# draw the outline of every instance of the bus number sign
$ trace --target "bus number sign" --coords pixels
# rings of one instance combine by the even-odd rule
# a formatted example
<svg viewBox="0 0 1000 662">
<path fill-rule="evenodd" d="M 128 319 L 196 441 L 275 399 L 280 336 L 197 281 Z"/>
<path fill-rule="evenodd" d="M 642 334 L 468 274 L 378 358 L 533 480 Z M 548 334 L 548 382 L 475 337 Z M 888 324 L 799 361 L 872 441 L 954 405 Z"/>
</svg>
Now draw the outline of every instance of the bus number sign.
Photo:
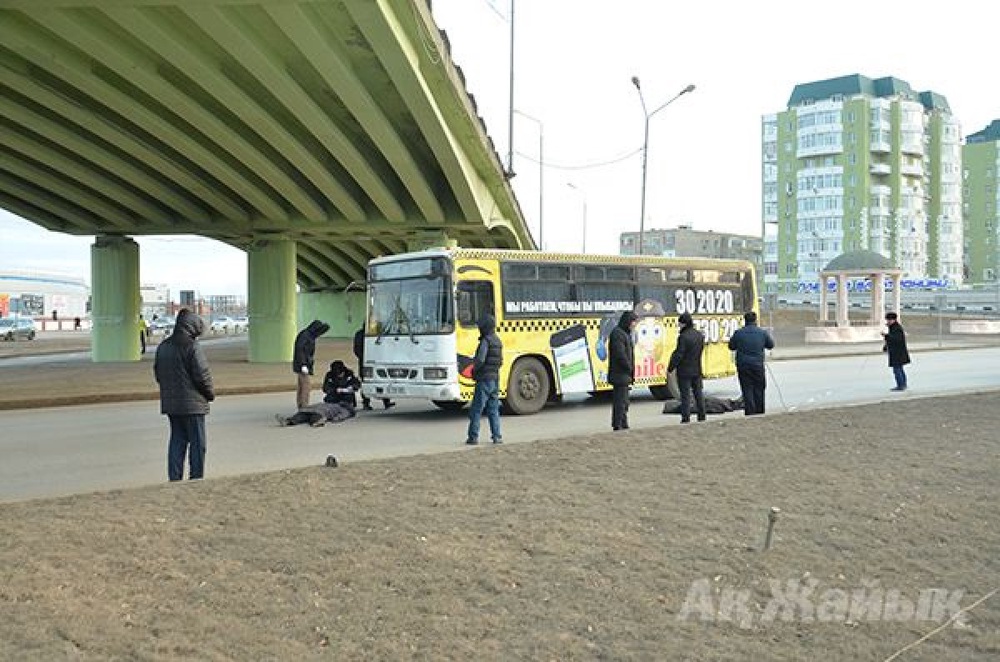
<svg viewBox="0 0 1000 662">
<path fill-rule="evenodd" d="M 734 310 L 734 295 L 732 290 L 712 289 L 702 289 L 683 288 L 675 290 L 676 314 L 686 313 L 695 314 L 732 314 Z"/>
<path fill-rule="evenodd" d="M 740 326 L 739 320 L 735 318 L 713 318 L 709 319 L 693 319 L 695 328 L 703 333 L 706 342 L 711 343 L 727 343 L 732 336 Z"/>
</svg>

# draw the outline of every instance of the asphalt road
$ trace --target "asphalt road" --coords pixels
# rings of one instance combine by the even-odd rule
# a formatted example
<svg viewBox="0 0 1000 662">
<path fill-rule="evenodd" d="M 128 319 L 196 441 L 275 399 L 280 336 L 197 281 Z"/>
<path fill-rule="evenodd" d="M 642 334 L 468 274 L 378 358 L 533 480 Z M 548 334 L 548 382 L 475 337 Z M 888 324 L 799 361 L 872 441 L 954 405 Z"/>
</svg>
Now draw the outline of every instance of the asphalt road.
<svg viewBox="0 0 1000 662">
<path fill-rule="evenodd" d="M 45 409 L 0 411 L 0 502 L 100 491 L 160 483 L 166 480 L 167 423 L 154 400 Z M 467 419 L 464 413 L 443 413 L 428 403 L 405 401 L 388 411 L 363 412 L 353 420 L 316 429 L 303 426 L 279 428 L 274 413 L 293 414 L 293 392 L 222 397 L 214 405 L 208 420 L 209 449 L 205 466 L 208 478 L 320 465 L 330 453 L 343 462 L 450 451 L 483 452 L 463 444 Z M 1000 347 L 918 353 L 908 371 L 911 389 L 903 394 L 889 392 L 893 379 L 882 354 L 769 361 L 768 412 L 772 414 L 808 408 L 836 406 L 1000 388 Z M 503 432 L 506 444 L 610 432 L 610 402 L 580 398 L 554 405 L 531 417 L 503 417 Z M 679 424 L 677 415 L 662 415 L 662 404 L 640 389 L 633 399 L 630 434 L 640 434 L 643 428 Z M 739 395 L 735 378 L 708 382 L 707 391 L 722 398 Z M 723 415 L 736 423 L 742 420 L 742 413 Z M 733 435 L 739 435 L 739 425 L 732 425 Z"/>
</svg>

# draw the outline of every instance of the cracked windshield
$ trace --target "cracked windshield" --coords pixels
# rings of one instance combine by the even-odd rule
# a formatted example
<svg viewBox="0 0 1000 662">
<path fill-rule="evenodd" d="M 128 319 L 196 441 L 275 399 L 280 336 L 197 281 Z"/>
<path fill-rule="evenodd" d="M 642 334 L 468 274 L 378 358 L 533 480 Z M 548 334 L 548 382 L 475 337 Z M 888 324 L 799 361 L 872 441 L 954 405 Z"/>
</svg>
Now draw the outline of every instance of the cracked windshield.
<svg viewBox="0 0 1000 662">
<path fill-rule="evenodd" d="M 394 334 L 427 334 L 450 333 L 454 327 L 451 299 L 451 281 L 448 271 L 448 263 L 444 260 L 435 259 L 431 260 L 419 260 L 383 265 L 373 265 L 371 269 L 369 332 L 379 335 Z"/>
</svg>

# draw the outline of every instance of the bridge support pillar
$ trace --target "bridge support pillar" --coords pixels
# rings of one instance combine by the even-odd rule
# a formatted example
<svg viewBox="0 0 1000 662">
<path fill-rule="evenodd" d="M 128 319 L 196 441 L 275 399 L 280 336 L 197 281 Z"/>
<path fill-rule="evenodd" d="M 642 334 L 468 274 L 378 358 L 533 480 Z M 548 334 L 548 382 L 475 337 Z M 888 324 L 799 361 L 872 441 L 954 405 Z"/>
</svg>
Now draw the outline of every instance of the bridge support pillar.
<svg viewBox="0 0 1000 662">
<path fill-rule="evenodd" d="M 140 304 L 139 269 L 139 246 L 132 238 L 120 236 L 98 236 L 91 248 L 92 311 L 91 354 L 93 362 L 139 361 L 140 357 L 139 322 Z"/>
<path fill-rule="evenodd" d="M 253 363 L 270 363 L 291 362 L 296 332 L 296 251 L 293 241 L 268 239 L 254 243 L 248 250 L 249 361 Z"/>
<path fill-rule="evenodd" d="M 335 338 L 353 338 L 354 333 L 363 325 L 366 315 L 365 291 L 354 290 L 349 292 L 316 292 L 300 293 L 298 303 L 301 326 L 304 326 L 314 319 L 320 319 L 332 327 L 325 336 Z"/>
</svg>

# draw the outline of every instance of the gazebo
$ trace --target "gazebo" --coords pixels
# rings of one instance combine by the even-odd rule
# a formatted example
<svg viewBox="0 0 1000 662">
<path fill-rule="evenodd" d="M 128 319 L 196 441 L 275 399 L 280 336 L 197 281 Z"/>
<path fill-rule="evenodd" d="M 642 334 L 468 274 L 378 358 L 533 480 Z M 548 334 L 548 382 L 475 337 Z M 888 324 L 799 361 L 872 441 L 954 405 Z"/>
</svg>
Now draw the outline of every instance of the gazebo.
<svg viewBox="0 0 1000 662">
<path fill-rule="evenodd" d="M 885 278 L 890 278 L 893 285 L 893 310 L 899 312 L 901 304 L 901 292 L 902 270 L 894 266 L 890 260 L 881 254 L 866 249 L 844 253 L 833 260 L 820 272 L 820 304 L 819 321 L 822 326 L 806 329 L 806 342 L 864 342 L 880 340 L 880 331 L 885 310 Z M 870 320 L 867 326 L 852 327 L 849 319 L 848 282 L 849 278 L 867 278 L 872 282 L 871 293 Z M 836 281 L 835 326 L 829 326 L 828 284 L 831 279 Z"/>
</svg>

